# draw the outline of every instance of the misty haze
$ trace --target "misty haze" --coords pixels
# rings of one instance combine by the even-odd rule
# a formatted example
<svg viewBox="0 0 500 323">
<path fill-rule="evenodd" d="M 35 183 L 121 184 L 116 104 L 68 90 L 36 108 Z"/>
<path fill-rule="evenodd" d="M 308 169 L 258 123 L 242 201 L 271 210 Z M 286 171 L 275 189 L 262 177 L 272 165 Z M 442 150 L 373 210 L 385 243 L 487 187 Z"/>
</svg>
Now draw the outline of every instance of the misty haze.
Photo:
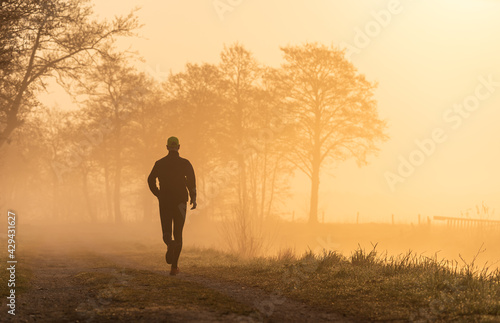
<svg viewBox="0 0 500 323">
<path fill-rule="evenodd" d="M 437 321 L 500 322 L 500 148 L 500 74 L 498 38 L 500 2 L 495 0 L 375 1 L 230 1 L 6 0 L 0 2 L 0 206 L 3 217 L 1 233 L 3 268 L 0 272 L 1 321 L 44 322 L 358 322 L 374 321 L 431 322 Z"/>
</svg>

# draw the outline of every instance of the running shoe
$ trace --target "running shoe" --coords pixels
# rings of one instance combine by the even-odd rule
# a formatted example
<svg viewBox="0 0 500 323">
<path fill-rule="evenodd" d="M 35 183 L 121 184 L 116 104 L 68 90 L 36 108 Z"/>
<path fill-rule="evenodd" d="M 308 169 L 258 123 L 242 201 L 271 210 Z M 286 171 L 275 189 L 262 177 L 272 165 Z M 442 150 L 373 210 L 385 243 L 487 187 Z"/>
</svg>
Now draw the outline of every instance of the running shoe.
<svg viewBox="0 0 500 323">
<path fill-rule="evenodd" d="M 179 267 L 172 267 L 170 273 L 170 275 L 174 276 L 175 275 L 179 273 L 180 271 Z"/>
</svg>

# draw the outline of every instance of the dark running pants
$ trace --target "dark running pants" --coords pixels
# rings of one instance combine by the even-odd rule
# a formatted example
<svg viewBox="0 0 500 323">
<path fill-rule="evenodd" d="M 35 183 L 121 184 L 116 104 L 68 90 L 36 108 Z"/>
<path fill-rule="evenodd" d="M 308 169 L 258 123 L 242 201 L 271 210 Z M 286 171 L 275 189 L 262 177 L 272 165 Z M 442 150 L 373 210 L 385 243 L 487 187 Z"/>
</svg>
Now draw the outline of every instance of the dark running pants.
<svg viewBox="0 0 500 323">
<path fill-rule="evenodd" d="M 172 263 L 172 267 L 177 267 L 179 258 L 182 248 L 182 233 L 186 215 L 187 202 L 176 202 L 168 201 L 164 199 L 159 199 L 160 216 L 164 243 L 170 248 L 174 248 L 174 257 Z M 173 240 L 172 237 L 172 232 L 173 234 Z"/>
</svg>

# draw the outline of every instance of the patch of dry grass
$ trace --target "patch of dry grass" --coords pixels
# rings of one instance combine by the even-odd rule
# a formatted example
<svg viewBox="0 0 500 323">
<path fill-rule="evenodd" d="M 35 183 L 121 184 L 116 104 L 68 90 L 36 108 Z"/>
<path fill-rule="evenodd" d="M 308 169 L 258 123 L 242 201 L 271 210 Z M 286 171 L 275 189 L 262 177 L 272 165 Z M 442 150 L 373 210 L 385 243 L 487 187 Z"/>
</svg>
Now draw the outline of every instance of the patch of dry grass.
<svg viewBox="0 0 500 323">
<path fill-rule="evenodd" d="M 427 321 L 442 320 L 465 321 L 500 320 L 500 270 L 491 271 L 486 267 L 479 268 L 475 264 L 475 259 L 471 262 L 462 264 L 416 254 L 410 251 L 397 256 L 379 255 L 375 244 L 370 251 L 358 248 L 347 257 L 332 251 L 325 251 L 320 256 L 310 252 L 298 257 L 286 249 L 275 257 L 246 260 L 212 250 L 190 250 L 185 252 L 183 261 L 187 262 L 189 271 L 214 278 L 222 277 L 227 280 L 261 288 L 271 293 L 281 294 L 307 303 L 327 311 L 332 311 L 361 319 L 380 320 L 406 320 Z"/>
</svg>

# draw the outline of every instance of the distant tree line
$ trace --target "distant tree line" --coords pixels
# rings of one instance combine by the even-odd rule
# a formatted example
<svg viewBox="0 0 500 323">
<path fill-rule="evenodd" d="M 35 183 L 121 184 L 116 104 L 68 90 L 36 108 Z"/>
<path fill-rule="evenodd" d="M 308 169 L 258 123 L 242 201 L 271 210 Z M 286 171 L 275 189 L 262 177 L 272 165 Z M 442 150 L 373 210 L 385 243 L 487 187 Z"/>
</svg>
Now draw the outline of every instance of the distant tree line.
<svg viewBox="0 0 500 323">
<path fill-rule="evenodd" d="M 181 154 L 190 159 L 196 170 L 200 209 L 207 217 L 226 220 L 235 235 L 251 235 L 263 221 L 274 216 L 287 200 L 289 180 L 296 170 L 303 171 L 311 180 L 309 222 L 316 223 L 318 216 L 318 193 L 322 169 L 332 163 L 354 158 L 360 165 L 367 163 L 367 156 L 376 153 L 378 144 L 387 139 L 385 122 L 378 117 L 374 93 L 376 85 L 366 80 L 346 58 L 342 49 L 315 43 L 283 47 L 283 64 L 276 69 L 259 63 L 250 51 L 237 43 L 223 48 L 218 64 L 187 64 L 182 72 L 170 75 L 163 83 L 134 67 L 136 60 L 133 55 L 117 51 L 113 43 L 117 36 L 132 36 L 139 25 L 134 13 L 110 22 L 92 21 L 92 11 L 85 1 L 3 1 L 1 14 L 0 85 L 0 137 L 2 185 L 2 207 L 10 207 L 7 203 L 16 203 L 44 218 L 96 221 L 150 221 L 155 213 L 155 200 L 146 187 L 146 177 L 155 161 L 165 154 L 166 137 L 174 135 L 180 138 Z M 79 106 L 77 111 L 44 107 L 35 99 L 50 78 L 54 78 L 67 89 Z"/>
</svg>

